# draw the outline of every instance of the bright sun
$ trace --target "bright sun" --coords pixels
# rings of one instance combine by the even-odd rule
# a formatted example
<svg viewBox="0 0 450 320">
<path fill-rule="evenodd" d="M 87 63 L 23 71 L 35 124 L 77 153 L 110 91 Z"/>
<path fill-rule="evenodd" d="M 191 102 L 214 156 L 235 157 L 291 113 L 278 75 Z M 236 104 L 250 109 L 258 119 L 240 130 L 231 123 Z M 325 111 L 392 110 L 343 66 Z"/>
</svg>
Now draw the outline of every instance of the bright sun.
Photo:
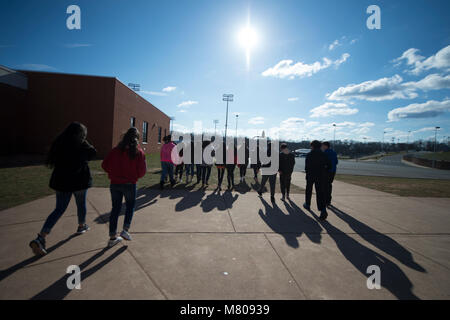
<svg viewBox="0 0 450 320">
<path fill-rule="evenodd" d="M 247 26 L 240 31 L 238 35 L 238 39 L 240 44 L 245 50 L 246 56 L 246 61 L 247 67 L 249 70 L 250 64 L 250 57 L 251 51 L 256 45 L 258 41 L 258 37 L 256 32 L 248 23 Z"/>
</svg>

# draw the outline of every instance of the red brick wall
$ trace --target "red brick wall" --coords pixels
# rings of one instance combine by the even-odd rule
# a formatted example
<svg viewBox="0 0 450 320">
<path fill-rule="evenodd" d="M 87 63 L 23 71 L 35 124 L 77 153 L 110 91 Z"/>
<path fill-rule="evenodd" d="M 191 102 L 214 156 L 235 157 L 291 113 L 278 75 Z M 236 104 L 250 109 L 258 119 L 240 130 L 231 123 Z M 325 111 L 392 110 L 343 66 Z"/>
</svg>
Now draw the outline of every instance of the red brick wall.
<svg viewBox="0 0 450 320">
<path fill-rule="evenodd" d="M 140 139 L 141 145 L 146 153 L 159 152 L 161 144 L 158 144 L 158 127 L 162 127 L 162 138 L 164 135 L 164 130 L 166 130 L 166 134 L 169 134 L 170 118 L 164 113 L 155 107 L 149 102 L 137 94 L 121 82 L 116 79 L 115 86 L 114 119 L 113 134 L 113 144 L 114 146 L 118 144 L 123 133 L 130 128 L 131 117 L 136 117 L 136 127 L 139 131 L 141 135 Z M 146 144 L 142 143 L 143 123 L 144 121 L 148 122 L 148 143 Z"/>
<path fill-rule="evenodd" d="M 72 121 L 79 121 L 88 127 L 88 140 L 97 148 L 99 158 L 103 156 L 111 149 L 112 143 L 113 112 L 114 98 L 114 86 L 115 78 L 36 72 L 25 72 L 28 77 L 28 85 L 27 102 L 21 110 L 21 120 L 20 126 L 24 140 L 23 149 L 28 153 L 46 153 L 56 135 L 60 132 Z"/>
</svg>

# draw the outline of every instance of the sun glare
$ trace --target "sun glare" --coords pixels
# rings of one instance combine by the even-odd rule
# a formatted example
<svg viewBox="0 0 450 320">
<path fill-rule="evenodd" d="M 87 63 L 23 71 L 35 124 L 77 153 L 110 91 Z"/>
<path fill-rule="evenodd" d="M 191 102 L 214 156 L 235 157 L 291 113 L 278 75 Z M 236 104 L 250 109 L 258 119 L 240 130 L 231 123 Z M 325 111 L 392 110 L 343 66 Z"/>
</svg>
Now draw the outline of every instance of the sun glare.
<svg viewBox="0 0 450 320">
<path fill-rule="evenodd" d="M 250 57 L 251 51 L 256 45 L 258 41 L 258 37 L 256 32 L 249 24 L 239 32 L 238 37 L 239 42 L 241 46 L 245 49 L 246 57 L 247 69 L 249 69 L 250 65 Z"/>
</svg>

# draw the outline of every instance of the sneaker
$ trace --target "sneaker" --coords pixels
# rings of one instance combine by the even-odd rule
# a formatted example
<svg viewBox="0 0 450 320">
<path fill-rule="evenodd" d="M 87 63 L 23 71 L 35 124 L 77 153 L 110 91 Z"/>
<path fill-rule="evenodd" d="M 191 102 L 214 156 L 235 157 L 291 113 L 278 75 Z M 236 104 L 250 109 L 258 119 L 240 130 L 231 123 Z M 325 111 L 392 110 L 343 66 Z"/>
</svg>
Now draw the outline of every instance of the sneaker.
<svg viewBox="0 0 450 320">
<path fill-rule="evenodd" d="M 321 211 L 321 215 L 320 215 L 319 219 L 323 220 L 327 220 L 326 219 L 328 215 L 326 210 L 325 209 Z"/>
<path fill-rule="evenodd" d="M 125 230 L 123 230 L 120 235 L 120 237 L 121 237 L 126 240 L 131 241 L 132 239 L 132 238 L 129 232 Z"/>
<path fill-rule="evenodd" d="M 77 234 L 81 234 L 85 233 L 85 232 L 90 230 L 90 228 L 87 224 L 83 224 L 85 225 L 81 227 L 79 225 L 78 228 L 76 232 Z"/>
<path fill-rule="evenodd" d="M 45 245 L 45 239 L 38 235 L 38 237 L 34 240 L 32 240 L 29 244 L 33 252 L 36 256 L 42 256 L 47 254 L 46 248 Z"/>
<path fill-rule="evenodd" d="M 115 239 L 110 239 L 108 242 L 108 247 L 112 247 L 121 242 L 123 239 L 122 237 L 118 236 L 119 237 L 115 237 Z"/>
<path fill-rule="evenodd" d="M 309 211 L 310 210 L 310 206 L 305 203 L 303 204 L 303 208 Z"/>
</svg>

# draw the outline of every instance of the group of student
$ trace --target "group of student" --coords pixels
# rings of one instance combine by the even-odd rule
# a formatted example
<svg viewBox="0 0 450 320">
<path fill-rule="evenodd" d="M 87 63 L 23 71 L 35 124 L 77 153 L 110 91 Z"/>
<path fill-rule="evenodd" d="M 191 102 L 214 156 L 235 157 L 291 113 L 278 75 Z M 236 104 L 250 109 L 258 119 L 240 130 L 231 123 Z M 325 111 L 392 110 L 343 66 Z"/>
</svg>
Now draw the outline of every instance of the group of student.
<svg viewBox="0 0 450 320">
<path fill-rule="evenodd" d="M 87 189 L 92 186 L 92 177 L 88 164 L 96 155 L 96 149 L 87 141 L 87 127 L 78 122 L 73 122 L 56 138 L 52 144 L 46 160 L 47 167 L 53 168 L 49 186 L 56 191 L 56 207 L 47 218 L 41 230 L 35 239 L 31 241 L 29 245 L 35 255 L 46 255 L 46 238 L 67 208 L 73 194 L 74 195 L 77 207 L 78 225 L 76 234 L 82 234 L 91 229 L 86 223 L 86 203 Z M 102 163 L 102 168 L 107 172 L 111 182 L 110 189 L 112 204 L 112 208 L 109 219 L 109 237 L 108 246 L 113 246 L 123 240 L 132 240 L 129 230 L 134 213 L 136 197 L 136 183 L 147 172 L 145 154 L 139 146 L 139 131 L 132 126 L 123 136 L 117 147 L 112 149 Z M 118 218 L 121 211 L 123 198 L 125 198 L 126 208 L 125 217 L 122 231 L 119 236 L 117 230 Z"/>
<path fill-rule="evenodd" d="M 56 191 L 56 206 L 47 218 L 36 238 L 29 243 L 34 255 L 46 255 L 46 238 L 66 210 L 73 194 L 76 202 L 78 221 L 77 234 L 82 234 L 91 229 L 86 223 L 86 203 L 87 189 L 92 186 L 92 178 L 88 163 L 96 156 L 96 149 L 87 141 L 87 127 L 78 122 L 73 122 L 53 141 L 46 160 L 46 165 L 53 169 L 49 186 Z M 132 126 L 123 136 L 117 146 L 110 151 L 102 163 L 102 168 L 109 174 L 112 208 L 109 218 L 109 237 L 108 246 L 113 246 L 124 240 L 133 240 L 129 232 L 134 213 L 136 198 L 136 182 L 145 175 L 147 170 L 145 154 L 139 144 L 139 131 Z M 331 203 L 331 187 L 338 162 L 336 154 L 327 142 L 322 143 L 316 140 L 311 142 L 311 151 L 306 157 L 305 168 L 307 181 L 304 208 L 310 210 L 312 189 L 315 185 L 318 208 L 321 212 L 320 219 L 326 219 L 327 215 L 326 209 Z M 261 168 L 270 168 L 271 163 L 260 163 L 259 149 L 251 153 L 257 155 L 255 160 L 250 158 L 248 139 L 243 145 L 228 148 L 224 145 L 222 162 L 217 160 L 213 151 L 214 163 L 218 173 L 218 187 L 220 191 L 226 169 L 227 173 L 228 190 L 235 188 L 234 173 L 236 166 L 239 168 L 240 182 L 245 182 L 246 171 L 249 165 L 253 170 L 255 181 Z M 197 183 L 202 183 L 202 187 L 208 186 L 212 164 L 206 163 L 203 157 L 200 164 L 194 164 L 194 142 L 190 144 L 191 150 L 191 160 L 189 164 L 181 162 L 174 164 L 171 151 L 176 147 L 170 136 L 164 137 L 164 144 L 161 149 L 160 156 L 162 170 L 160 184 L 162 190 L 167 176 L 172 186 L 176 184 L 176 176 L 181 182 L 183 171 L 186 171 L 186 182 L 193 181 L 195 165 L 196 171 Z M 262 178 L 258 193 L 261 197 L 265 185 L 269 180 L 271 201 L 275 202 L 275 187 L 277 174 L 280 174 L 280 187 L 283 201 L 289 197 L 291 177 L 295 164 L 295 158 L 285 143 L 280 144 L 279 167 L 277 172 L 268 174 L 265 170 L 261 170 Z M 126 209 L 122 232 L 117 233 L 118 218 L 121 211 L 123 198 L 125 198 Z M 238 164 L 237 153 L 240 148 L 244 148 L 244 162 Z M 202 153 L 211 141 L 202 141 Z M 267 157 L 271 157 L 271 146 L 269 141 L 267 148 Z M 182 149 L 178 156 L 183 159 Z"/>
</svg>

